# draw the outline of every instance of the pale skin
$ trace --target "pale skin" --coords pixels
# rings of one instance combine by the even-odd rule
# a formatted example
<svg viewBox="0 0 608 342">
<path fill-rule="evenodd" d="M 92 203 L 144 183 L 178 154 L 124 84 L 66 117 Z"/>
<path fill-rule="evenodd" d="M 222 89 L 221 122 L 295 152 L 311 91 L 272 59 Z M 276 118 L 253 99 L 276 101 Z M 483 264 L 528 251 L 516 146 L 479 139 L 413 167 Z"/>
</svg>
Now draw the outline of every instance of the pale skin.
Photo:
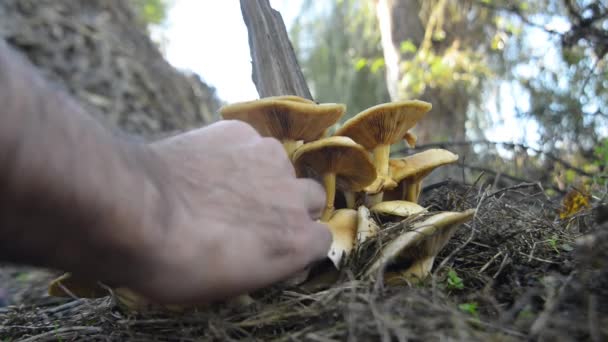
<svg viewBox="0 0 608 342">
<path fill-rule="evenodd" d="M 298 179 L 281 143 L 275 139 L 260 137 L 253 128 L 241 122 L 224 121 L 150 144 L 138 143 L 117 137 L 104 128 L 73 100 L 41 78 L 32 66 L 0 40 L 0 261 L 54 268 L 111 284 L 128 287 L 158 302 L 175 304 L 213 301 L 258 289 L 289 277 L 316 261 L 325 258 L 331 243 L 331 235 L 326 225 L 317 222 L 324 205 L 325 192 L 320 184 L 308 179 Z"/>
</svg>

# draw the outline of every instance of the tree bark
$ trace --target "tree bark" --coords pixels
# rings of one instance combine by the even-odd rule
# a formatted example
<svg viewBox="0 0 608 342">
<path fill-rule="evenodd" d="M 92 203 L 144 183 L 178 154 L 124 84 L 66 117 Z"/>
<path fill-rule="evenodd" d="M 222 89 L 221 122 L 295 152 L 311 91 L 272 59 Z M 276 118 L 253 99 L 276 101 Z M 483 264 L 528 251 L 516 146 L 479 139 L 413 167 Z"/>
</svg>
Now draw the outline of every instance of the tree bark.
<svg viewBox="0 0 608 342">
<path fill-rule="evenodd" d="M 422 0 L 376 0 L 376 12 L 381 32 L 383 49 L 385 59 L 387 84 L 392 101 L 403 100 L 399 90 L 399 84 L 407 71 L 400 67 L 405 57 L 400 51 L 401 43 L 409 39 L 415 46 L 420 46 L 425 34 L 426 21 L 422 12 Z M 414 129 L 420 143 L 428 143 L 440 141 L 465 140 L 465 126 L 468 103 L 465 91 L 456 87 L 447 89 L 427 87 L 420 99 L 432 103 L 433 109 Z M 449 35 L 437 48 L 439 50 L 450 45 L 455 37 L 451 31 Z"/>
<path fill-rule="evenodd" d="M 148 36 L 145 27 L 127 1 L 117 0 L 2 0 L 0 4 L 0 35 L 12 46 L 23 53 L 49 79 L 66 90 L 109 127 L 134 135 L 149 138 L 184 129 L 196 127 L 215 120 L 217 110 L 221 104 L 213 89 L 202 82 L 198 77 L 177 71 L 166 61 Z"/>
<path fill-rule="evenodd" d="M 313 100 L 312 96 L 299 65 L 280 13 L 272 9 L 268 0 L 240 0 L 243 18 L 248 30 L 250 48 L 252 60 L 252 78 L 260 97 L 283 95 L 296 95 Z"/>
</svg>

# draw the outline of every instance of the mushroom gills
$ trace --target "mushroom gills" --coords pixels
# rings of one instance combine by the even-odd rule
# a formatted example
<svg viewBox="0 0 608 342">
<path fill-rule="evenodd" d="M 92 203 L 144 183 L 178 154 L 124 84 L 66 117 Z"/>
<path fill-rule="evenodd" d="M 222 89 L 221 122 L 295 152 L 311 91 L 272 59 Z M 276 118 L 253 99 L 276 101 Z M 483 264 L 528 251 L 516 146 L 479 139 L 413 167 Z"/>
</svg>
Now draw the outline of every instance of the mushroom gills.
<svg viewBox="0 0 608 342">
<path fill-rule="evenodd" d="M 459 156 L 447 150 L 441 149 L 430 149 L 403 158 L 393 159 L 389 160 L 389 167 L 391 176 L 398 185 L 396 189 L 401 193 L 397 197 L 404 200 L 417 203 L 422 189 L 422 183 L 424 179 L 437 168 L 457 161 Z M 392 199 L 396 196 L 393 189 L 386 197 Z"/>
<path fill-rule="evenodd" d="M 443 212 L 434 214 L 419 221 L 413 224 L 412 228 L 402 233 L 396 238 L 391 241 L 382 249 L 378 258 L 365 270 L 364 275 L 370 276 L 381 270 L 385 270 L 387 266 L 392 265 L 398 268 L 400 264 L 409 266 L 401 273 L 406 276 L 415 276 L 420 279 L 425 278 L 429 274 L 435 257 L 447 243 L 453 234 L 460 225 L 470 220 L 475 213 L 475 209 L 470 209 L 463 212 Z"/>
</svg>

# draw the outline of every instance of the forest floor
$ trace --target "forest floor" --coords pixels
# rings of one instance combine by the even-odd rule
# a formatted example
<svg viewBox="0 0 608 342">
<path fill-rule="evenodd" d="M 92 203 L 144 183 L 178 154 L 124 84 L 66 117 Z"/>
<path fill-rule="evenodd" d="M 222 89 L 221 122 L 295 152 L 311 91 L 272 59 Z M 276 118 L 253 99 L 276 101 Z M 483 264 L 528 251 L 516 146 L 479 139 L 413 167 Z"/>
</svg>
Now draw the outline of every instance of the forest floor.
<svg viewBox="0 0 608 342">
<path fill-rule="evenodd" d="M 160 312 L 133 313 L 122 309 L 113 297 L 97 299 L 64 299 L 48 297 L 46 291 L 47 282 L 56 275 L 43 270 L 8 267 L 0 268 L 0 282 L 8 293 L 9 305 L 0 309 L 0 341 L 70 341 L 74 340 L 143 341 L 257 340 L 262 341 L 376 341 L 519 341 L 523 340 L 582 341 L 608 341 L 608 222 L 598 224 L 598 211 L 587 210 L 565 220 L 558 218 L 561 202 L 550 198 L 537 185 L 525 184 L 499 190 L 490 187 L 447 182 L 423 193 L 421 204 L 433 211 L 478 208 L 474 220 L 462 226 L 436 260 L 432 276 L 425 283 L 414 286 L 385 284 L 381 281 L 357 280 L 347 266 L 338 282 L 327 288 L 314 292 L 307 292 L 294 288 L 271 288 L 251 295 L 256 300 L 248 306 L 224 306 L 183 314 Z"/>
</svg>

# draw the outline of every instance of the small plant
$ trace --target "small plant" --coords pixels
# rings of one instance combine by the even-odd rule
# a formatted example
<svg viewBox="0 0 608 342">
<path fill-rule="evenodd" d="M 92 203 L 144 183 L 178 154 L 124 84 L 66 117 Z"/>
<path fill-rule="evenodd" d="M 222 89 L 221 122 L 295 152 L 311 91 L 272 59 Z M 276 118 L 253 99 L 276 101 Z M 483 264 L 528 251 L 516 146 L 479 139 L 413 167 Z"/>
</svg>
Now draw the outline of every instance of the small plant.
<svg viewBox="0 0 608 342">
<path fill-rule="evenodd" d="M 451 269 L 450 270 L 447 275 L 447 288 L 451 290 L 461 290 L 464 288 L 464 284 L 462 278 L 460 278 L 455 270 Z"/>
<path fill-rule="evenodd" d="M 554 249 L 557 254 L 561 254 L 560 253 L 557 247 L 558 241 L 558 236 L 554 234 L 548 241 L 548 242 L 552 249 Z"/>
<path fill-rule="evenodd" d="M 478 308 L 478 304 L 475 302 L 466 302 L 468 303 L 464 303 L 457 305 L 460 310 L 469 314 L 475 318 L 479 318 Z"/>
<path fill-rule="evenodd" d="M 533 312 L 529 306 L 527 306 L 519 312 L 517 316 L 517 319 L 522 320 L 528 320 L 534 317 L 535 316 Z"/>
</svg>

